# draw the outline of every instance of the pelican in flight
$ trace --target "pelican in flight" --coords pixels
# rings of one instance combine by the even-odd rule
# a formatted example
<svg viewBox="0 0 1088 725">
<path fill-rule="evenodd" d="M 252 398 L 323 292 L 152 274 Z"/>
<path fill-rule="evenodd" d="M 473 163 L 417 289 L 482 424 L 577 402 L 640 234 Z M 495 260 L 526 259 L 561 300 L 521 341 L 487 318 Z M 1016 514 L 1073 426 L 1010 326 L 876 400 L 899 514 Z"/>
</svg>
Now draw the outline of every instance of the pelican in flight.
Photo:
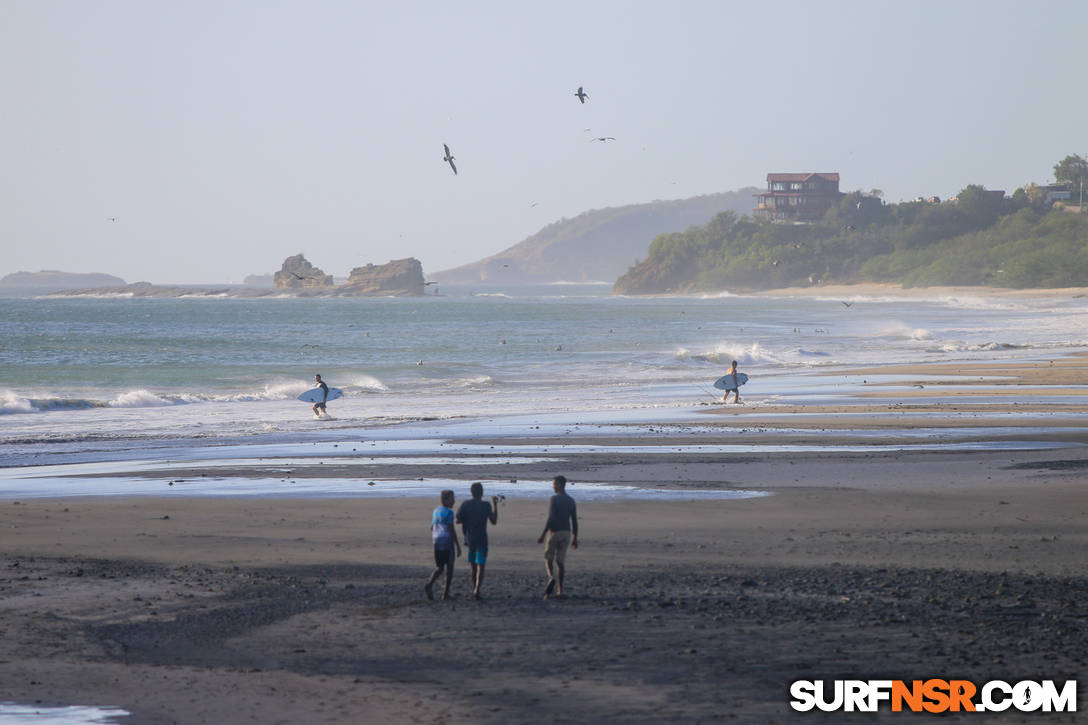
<svg viewBox="0 0 1088 725">
<path fill-rule="evenodd" d="M 582 86 L 579 86 L 577 90 L 574 94 L 579 99 L 582 104 L 584 104 L 586 99 L 589 96 L 584 91 Z"/>
<path fill-rule="evenodd" d="M 612 140 L 616 140 L 615 137 L 608 136 L 606 137 L 597 137 L 589 140 L 593 141 L 606 142 Z"/>
<path fill-rule="evenodd" d="M 455 175 L 457 175 L 457 169 L 454 163 L 455 157 L 451 153 L 448 145 L 443 143 L 445 154 L 443 160 L 449 164 Z"/>
</svg>

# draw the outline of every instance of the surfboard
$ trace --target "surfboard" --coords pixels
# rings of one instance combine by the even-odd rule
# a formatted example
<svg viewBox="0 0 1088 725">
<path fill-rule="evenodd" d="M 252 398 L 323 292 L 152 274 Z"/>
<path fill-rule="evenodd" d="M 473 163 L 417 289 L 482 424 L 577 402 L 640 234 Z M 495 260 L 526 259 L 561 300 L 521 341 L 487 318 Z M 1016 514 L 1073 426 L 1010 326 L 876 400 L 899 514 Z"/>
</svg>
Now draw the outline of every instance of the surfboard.
<svg viewBox="0 0 1088 725">
<path fill-rule="evenodd" d="M 733 380 L 733 375 L 724 375 L 713 383 L 713 387 L 722 390 L 726 390 L 733 389 L 734 385 Z M 744 373 L 737 373 L 736 378 L 738 387 L 744 385 L 749 379 L 748 375 Z"/>
<path fill-rule="evenodd" d="M 298 396 L 298 400 L 305 402 L 312 403 L 321 402 L 324 398 L 324 394 L 321 388 L 314 388 L 303 393 Z M 343 396 L 342 390 L 330 387 L 328 390 L 328 395 L 327 400 L 330 401 L 337 399 Z"/>
</svg>

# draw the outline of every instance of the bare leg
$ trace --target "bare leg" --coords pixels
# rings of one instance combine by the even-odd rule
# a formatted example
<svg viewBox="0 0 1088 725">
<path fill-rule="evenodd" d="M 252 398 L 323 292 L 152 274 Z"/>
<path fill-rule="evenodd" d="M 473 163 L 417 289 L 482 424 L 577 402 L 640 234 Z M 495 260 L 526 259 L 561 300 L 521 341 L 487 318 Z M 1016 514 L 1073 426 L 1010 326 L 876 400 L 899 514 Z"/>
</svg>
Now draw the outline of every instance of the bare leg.
<svg viewBox="0 0 1088 725">
<path fill-rule="evenodd" d="M 446 573 L 443 592 L 443 600 L 448 600 L 450 597 L 450 593 L 453 577 L 454 566 L 453 566 L 452 562 L 446 566 Z"/>
<path fill-rule="evenodd" d="M 563 586 L 565 571 L 565 567 L 563 563 L 557 561 L 556 566 L 558 571 L 556 595 L 561 597 L 563 593 Z"/>
<path fill-rule="evenodd" d="M 475 586 L 473 595 L 475 599 L 480 599 L 480 591 L 484 578 L 485 565 L 477 565 L 477 569 L 475 579 Z"/>
<path fill-rule="evenodd" d="M 548 576 L 548 582 L 544 596 L 546 598 L 552 594 L 555 588 L 555 576 L 552 559 L 545 559 L 546 569 Z"/>
<path fill-rule="evenodd" d="M 441 566 L 435 568 L 427 583 L 425 584 L 424 589 L 426 595 L 429 599 L 433 599 L 433 585 L 440 575 L 445 567 Z M 449 576 L 447 572 L 447 581 Z"/>
<path fill-rule="evenodd" d="M 475 563 L 470 564 L 471 571 L 470 573 L 472 586 L 474 592 L 478 589 L 477 582 L 479 565 Z"/>
</svg>

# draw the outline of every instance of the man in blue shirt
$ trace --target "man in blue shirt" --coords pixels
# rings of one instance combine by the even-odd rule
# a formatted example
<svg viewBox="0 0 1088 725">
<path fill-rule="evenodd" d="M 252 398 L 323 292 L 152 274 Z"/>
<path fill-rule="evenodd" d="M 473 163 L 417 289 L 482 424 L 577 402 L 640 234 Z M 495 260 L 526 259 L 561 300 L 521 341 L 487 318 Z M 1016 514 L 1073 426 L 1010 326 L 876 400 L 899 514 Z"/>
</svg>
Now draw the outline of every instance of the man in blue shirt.
<svg viewBox="0 0 1088 725">
<path fill-rule="evenodd" d="M 483 485 L 476 481 L 470 488 L 472 499 L 462 503 L 456 515 L 456 521 L 462 525 L 466 546 L 468 550 L 468 561 L 471 567 L 473 586 L 473 599 L 480 599 L 480 591 L 483 580 L 488 548 L 487 523 L 497 524 L 497 510 L 498 498 L 493 496 L 490 503 L 483 500 Z"/>
</svg>

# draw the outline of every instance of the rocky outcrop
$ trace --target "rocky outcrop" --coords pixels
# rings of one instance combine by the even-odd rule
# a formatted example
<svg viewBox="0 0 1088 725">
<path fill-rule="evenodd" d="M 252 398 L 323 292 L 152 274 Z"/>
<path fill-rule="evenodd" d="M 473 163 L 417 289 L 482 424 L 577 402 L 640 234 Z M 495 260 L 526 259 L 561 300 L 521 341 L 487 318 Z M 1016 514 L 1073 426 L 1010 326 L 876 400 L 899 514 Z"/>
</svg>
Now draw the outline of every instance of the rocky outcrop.
<svg viewBox="0 0 1088 725">
<path fill-rule="evenodd" d="M 253 274 L 251 275 L 247 275 L 243 280 L 243 285 L 255 287 L 261 287 L 266 288 L 275 286 L 275 274 Z"/>
<path fill-rule="evenodd" d="M 333 275 L 327 275 L 321 270 L 313 266 L 302 254 L 297 254 L 284 260 L 281 270 L 277 271 L 274 276 L 274 284 L 277 289 L 309 289 L 334 288 Z"/>
<path fill-rule="evenodd" d="M 51 296 L 169 297 L 234 297 L 251 298 L 292 296 L 299 297 L 368 296 L 418 296 L 424 293 L 425 286 L 421 262 L 413 258 L 392 261 L 383 265 L 370 264 L 353 269 L 347 283 L 337 286 L 333 284 L 333 277 L 312 266 L 301 254 L 285 260 L 282 270 L 275 275 L 275 288 L 252 286 L 243 287 L 201 286 L 186 287 L 160 286 L 145 282 L 137 282 L 129 285 L 70 290 L 55 292 Z"/>
<path fill-rule="evenodd" d="M 346 284 L 336 288 L 336 294 L 346 296 L 415 296 L 424 294 L 425 285 L 421 262 L 413 257 L 394 261 L 381 265 L 370 264 L 352 269 Z"/>
</svg>

